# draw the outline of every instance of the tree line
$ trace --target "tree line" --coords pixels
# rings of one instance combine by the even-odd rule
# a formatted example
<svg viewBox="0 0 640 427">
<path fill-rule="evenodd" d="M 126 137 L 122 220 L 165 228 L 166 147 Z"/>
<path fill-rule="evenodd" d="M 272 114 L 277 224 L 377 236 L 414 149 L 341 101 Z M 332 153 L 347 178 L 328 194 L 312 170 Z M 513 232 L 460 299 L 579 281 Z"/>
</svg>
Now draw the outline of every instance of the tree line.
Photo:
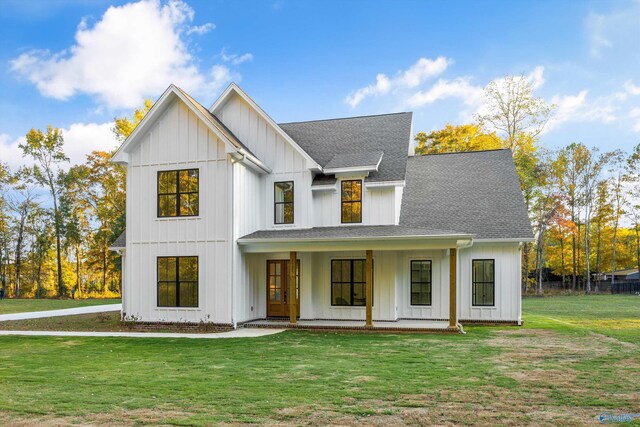
<svg viewBox="0 0 640 427">
<path fill-rule="evenodd" d="M 524 291 L 541 291 L 548 272 L 560 277 L 562 288 L 592 292 L 594 274 L 626 268 L 640 268 L 640 144 L 629 152 L 618 150 L 604 151 L 575 141 L 557 149 L 543 147 L 544 130 L 556 107 L 534 96 L 531 84 L 525 76 L 508 76 L 485 87 L 484 106 L 471 123 L 446 126 L 430 133 L 420 132 L 415 135 L 416 155 L 508 148 L 512 151 L 527 210 L 533 226 L 534 242 L 523 244 L 522 274 Z M 125 168 L 110 161 L 112 153 L 100 151 L 90 153 L 82 165 L 70 165 L 64 150 L 64 136 L 60 129 L 49 126 L 46 130 L 31 129 L 21 145 L 25 164 L 14 171 L 0 161 L 0 281 L 4 295 L 14 297 L 68 297 L 74 292 L 78 297 L 119 295 L 121 286 L 121 258 L 107 249 L 125 228 Z M 113 131 L 118 141 L 123 142 L 153 105 L 148 99 L 132 116 L 115 118 Z"/>
<path fill-rule="evenodd" d="M 9 297 L 102 297 L 119 295 L 121 286 L 121 259 L 109 250 L 109 246 L 125 228 L 125 168 L 110 161 L 112 152 L 94 151 L 87 155 L 84 164 L 70 165 L 65 152 L 64 135 L 60 129 L 49 126 L 45 130 L 31 129 L 20 147 L 25 161 L 23 166 L 12 169 L 6 164 L 0 162 L 0 282 L 3 295 Z M 147 100 L 143 107 L 135 111 L 132 117 L 121 117 L 114 119 L 113 131 L 117 140 L 123 142 L 153 104 Z"/>
<path fill-rule="evenodd" d="M 534 96 L 532 86 L 525 76 L 507 76 L 503 80 L 489 84 L 485 89 L 485 107 L 475 117 L 473 123 L 458 125 L 447 124 L 445 128 L 428 133 L 420 132 L 415 137 L 417 155 L 510 148 L 512 152 L 527 210 L 532 223 L 535 242 L 523 244 L 522 280 L 524 291 L 541 293 L 546 277 L 550 274 L 560 277 L 561 288 L 590 293 L 595 290 L 594 278 L 599 273 L 629 268 L 640 268 L 640 143 L 630 153 L 618 149 L 606 151 L 577 142 L 572 142 L 563 147 L 552 149 L 543 146 L 544 128 L 553 115 L 555 107 Z"/>
</svg>

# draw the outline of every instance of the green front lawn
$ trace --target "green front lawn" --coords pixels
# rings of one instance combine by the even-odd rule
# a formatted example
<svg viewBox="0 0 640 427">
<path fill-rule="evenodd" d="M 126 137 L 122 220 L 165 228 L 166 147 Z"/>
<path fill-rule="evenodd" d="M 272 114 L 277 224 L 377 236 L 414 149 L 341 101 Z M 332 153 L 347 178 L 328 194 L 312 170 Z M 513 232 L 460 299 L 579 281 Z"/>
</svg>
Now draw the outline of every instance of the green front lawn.
<svg viewBox="0 0 640 427">
<path fill-rule="evenodd" d="M 121 299 L 78 299 L 74 300 L 68 299 L 4 299 L 0 301 L 0 314 L 54 310 L 97 305 L 114 304 L 120 303 Z"/>
<path fill-rule="evenodd" d="M 640 329 L 626 328 L 628 321 L 638 321 L 639 297 L 601 296 L 578 300 L 562 298 L 528 299 L 524 301 L 526 327 L 468 327 L 466 335 L 351 333 L 292 331 L 262 338 L 213 340 L 23 337 L 0 337 L 0 423 L 141 425 L 145 424 L 206 425 L 225 423 L 257 423 L 295 425 L 358 424 L 396 425 L 400 424 L 499 425 L 593 425 L 604 410 L 615 414 L 640 412 L 638 381 L 640 374 Z"/>
</svg>

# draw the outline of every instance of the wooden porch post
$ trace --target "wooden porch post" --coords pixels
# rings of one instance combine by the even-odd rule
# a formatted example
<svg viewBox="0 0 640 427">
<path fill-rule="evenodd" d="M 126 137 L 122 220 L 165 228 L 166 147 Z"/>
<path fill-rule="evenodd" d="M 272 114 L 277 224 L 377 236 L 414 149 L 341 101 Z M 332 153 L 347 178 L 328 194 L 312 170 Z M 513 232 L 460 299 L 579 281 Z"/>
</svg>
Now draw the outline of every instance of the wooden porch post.
<svg viewBox="0 0 640 427">
<path fill-rule="evenodd" d="M 297 255 L 295 251 L 290 252 L 289 273 L 289 289 L 288 298 L 289 308 L 290 324 L 297 324 L 297 308 L 296 281 Z"/>
<path fill-rule="evenodd" d="M 366 250 L 366 270 L 365 274 L 366 278 L 366 320 L 365 327 L 373 327 L 372 318 L 372 299 L 373 301 L 372 284 L 373 275 L 372 268 L 373 263 L 372 260 L 372 250 Z"/>
<path fill-rule="evenodd" d="M 449 278 L 450 282 L 449 286 L 450 290 L 449 305 L 449 328 L 457 328 L 457 259 L 457 248 L 450 248 L 449 267 L 450 271 Z"/>
</svg>

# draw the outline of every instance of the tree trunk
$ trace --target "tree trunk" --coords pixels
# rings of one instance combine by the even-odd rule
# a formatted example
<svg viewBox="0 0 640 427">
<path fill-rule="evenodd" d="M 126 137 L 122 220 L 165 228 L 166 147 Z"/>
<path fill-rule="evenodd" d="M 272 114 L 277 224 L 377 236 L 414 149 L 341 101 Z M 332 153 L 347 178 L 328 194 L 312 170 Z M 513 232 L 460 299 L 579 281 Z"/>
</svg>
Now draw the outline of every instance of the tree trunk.
<svg viewBox="0 0 640 427">
<path fill-rule="evenodd" d="M 572 291 L 576 291 L 577 273 L 577 269 L 576 248 L 576 239 L 575 232 L 576 231 L 572 230 Z M 571 220 L 574 225 L 575 223 L 575 211 L 574 202 L 572 202 L 571 209 Z M 578 230 L 579 233 L 579 227 Z"/>
<path fill-rule="evenodd" d="M 61 233 L 60 216 L 58 210 L 56 193 L 52 183 L 51 186 L 51 191 L 53 196 L 54 212 L 54 218 L 56 238 L 57 266 L 57 280 L 58 296 L 61 297 L 65 294 L 65 290 L 62 277 L 61 247 Z"/>
<path fill-rule="evenodd" d="M 528 286 L 528 275 L 529 253 L 529 244 L 524 242 L 523 247 L 523 260 L 522 275 L 522 279 L 523 293 L 526 293 Z"/>
<path fill-rule="evenodd" d="M 561 268 L 562 286 L 563 291 L 565 288 L 565 268 L 564 247 L 564 240 L 561 236 L 560 238 L 561 256 Z"/>
<path fill-rule="evenodd" d="M 591 291 L 590 268 L 590 235 L 589 237 L 590 231 L 590 220 L 588 217 L 585 226 L 585 256 L 586 278 L 585 291 L 588 295 Z"/>
<path fill-rule="evenodd" d="M 26 219 L 24 215 L 20 218 L 20 223 L 18 231 L 18 235 L 16 244 L 15 265 L 16 285 L 15 294 L 15 298 L 20 298 L 20 284 L 22 260 L 21 258 L 22 252 L 22 248 L 24 236 L 24 223 Z"/>
<path fill-rule="evenodd" d="M 601 272 L 601 226 L 602 225 L 598 224 L 597 237 L 597 244 L 596 265 L 596 271 L 600 276 Z M 601 281 L 600 280 L 596 281 L 596 292 L 598 292 L 598 283 Z"/>
<path fill-rule="evenodd" d="M 639 273 L 640 273 L 640 224 L 636 224 L 635 230 L 636 240 L 636 251 L 637 265 Z"/>
<path fill-rule="evenodd" d="M 105 250 L 103 250 L 103 272 L 102 270 L 103 276 L 103 293 L 106 294 L 107 292 L 106 276 L 107 268 L 107 255 Z"/>
<path fill-rule="evenodd" d="M 42 263 L 40 260 L 38 264 L 37 275 L 37 285 L 36 298 L 40 298 L 41 294 L 41 271 Z"/>
<path fill-rule="evenodd" d="M 611 272 L 612 272 L 611 279 L 611 283 L 612 287 L 615 282 L 615 274 L 614 274 L 616 270 L 616 251 L 617 235 L 618 221 L 617 218 L 614 224 L 613 235 L 612 249 L 612 253 Z"/>
<path fill-rule="evenodd" d="M 80 273 L 79 275 L 80 269 L 80 262 L 79 245 L 76 245 L 75 250 L 76 248 L 76 291 L 78 295 L 78 297 L 80 297 L 81 291 L 81 286 Z"/>
</svg>

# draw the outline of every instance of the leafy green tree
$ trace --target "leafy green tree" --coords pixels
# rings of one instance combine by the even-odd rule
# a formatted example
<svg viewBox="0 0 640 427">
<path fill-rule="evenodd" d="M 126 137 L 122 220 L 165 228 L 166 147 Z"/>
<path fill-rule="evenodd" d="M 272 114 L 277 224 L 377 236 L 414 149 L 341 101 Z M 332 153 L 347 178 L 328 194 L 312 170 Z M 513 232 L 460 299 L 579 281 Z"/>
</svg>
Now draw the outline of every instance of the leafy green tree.
<svg viewBox="0 0 640 427">
<path fill-rule="evenodd" d="M 39 184 L 49 189 L 53 203 L 54 229 L 55 229 L 57 264 L 57 291 L 59 296 L 63 296 L 66 291 L 63 281 L 62 274 L 62 263 L 61 244 L 62 226 L 63 220 L 60 214 L 59 205 L 60 183 L 60 164 L 69 160 L 64 153 L 63 149 L 64 143 L 64 139 L 60 129 L 48 125 L 46 133 L 40 130 L 32 129 L 26 134 L 26 142 L 19 145 L 23 152 L 23 156 L 29 156 L 34 160 L 35 164 L 32 170 L 33 176 Z"/>
<path fill-rule="evenodd" d="M 503 78 L 489 83 L 485 88 L 486 112 L 477 115 L 476 119 L 480 125 L 489 131 L 495 131 L 502 135 L 506 147 L 513 149 L 520 134 L 527 134 L 535 138 L 542 132 L 555 106 L 549 105 L 541 98 L 535 97 L 533 93 L 534 89 L 530 81 L 523 75 L 516 76 L 508 75 Z"/>
</svg>

